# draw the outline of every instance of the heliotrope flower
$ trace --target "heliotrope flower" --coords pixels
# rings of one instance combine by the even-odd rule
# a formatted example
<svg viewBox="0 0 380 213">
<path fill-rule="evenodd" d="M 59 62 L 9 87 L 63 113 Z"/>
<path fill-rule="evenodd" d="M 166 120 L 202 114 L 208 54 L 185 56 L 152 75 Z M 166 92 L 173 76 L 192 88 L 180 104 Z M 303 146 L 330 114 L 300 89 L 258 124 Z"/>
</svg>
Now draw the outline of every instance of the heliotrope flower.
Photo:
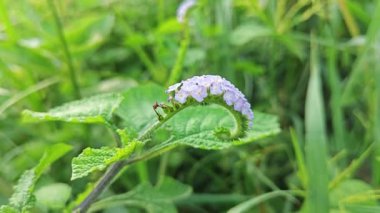
<svg viewBox="0 0 380 213">
<path fill-rule="evenodd" d="M 191 78 L 170 86 L 166 91 L 169 95 L 169 99 L 178 103 L 183 104 L 187 102 L 188 100 L 193 99 L 198 102 L 202 102 L 208 97 L 220 97 L 227 105 L 232 107 L 236 111 L 240 112 L 244 116 L 247 118 L 250 127 L 252 126 L 253 122 L 254 115 L 250 104 L 245 97 L 243 93 L 236 88 L 232 83 L 225 79 L 219 76 L 213 75 L 205 75 L 201 76 L 195 76 Z"/>
<path fill-rule="evenodd" d="M 183 23 L 187 14 L 188 10 L 193 7 L 196 3 L 196 0 L 184 0 L 180 5 L 177 10 L 177 20 L 181 23 Z"/>
</svg>

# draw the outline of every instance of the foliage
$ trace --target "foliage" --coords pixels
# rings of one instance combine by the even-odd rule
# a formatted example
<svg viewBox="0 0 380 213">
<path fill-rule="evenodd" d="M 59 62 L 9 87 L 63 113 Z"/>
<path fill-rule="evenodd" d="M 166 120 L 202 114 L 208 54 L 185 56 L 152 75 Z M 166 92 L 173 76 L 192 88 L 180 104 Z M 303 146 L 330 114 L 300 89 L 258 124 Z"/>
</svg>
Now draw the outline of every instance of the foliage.
<svg viewBox="0 0 380 213">
<path fill-rule="evenodd" d="M 121 165 L 123 169 L 109 181 L 102 194 L 92 201 L 90 211 L 117 212 L 144 210 L 150 212 L 226 212 L 379 212 L 378 189 L 380 177 L 380 67 L 378 57 L 380 53 L 380 3 L 376 1 L 267 0 L 261 1 L 239 0 L 199 0 L 181 23 L 175 18 L 180 2 L 175 0 L 47 1 L 20 0 L 16 4 L 9 0 L 2 0 L 0 4 L 0 174 L 0 212 L 69 212 L 85 202 L 104 175 Z M 253 107 L 255 115 L 253 126 L 243 137 L 233 141 L 220 137 L 238 125 L 228 109 L 218 103 L 187 106 L 160 122 L 152 107 L 156 102 L 168 104 L 165 88 L 176 81 L 203 74 L 219 75 L 230 81 L 243 92 Z M 156 112 L 164 116 L 164 110 L 159 107 Z"/>
</svg>

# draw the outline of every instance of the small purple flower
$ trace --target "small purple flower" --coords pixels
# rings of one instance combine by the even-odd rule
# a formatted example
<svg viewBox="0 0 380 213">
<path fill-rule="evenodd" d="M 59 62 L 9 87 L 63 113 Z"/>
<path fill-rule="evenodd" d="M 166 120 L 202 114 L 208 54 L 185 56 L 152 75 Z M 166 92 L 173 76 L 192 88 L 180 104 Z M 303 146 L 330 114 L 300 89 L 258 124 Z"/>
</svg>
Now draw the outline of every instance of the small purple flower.
<svg viewBox="0 0 380 213">
<path fill-rule="evenodd" d="M 192 91 L 191 95 L 196 101 L 201 102 L 208 96 L 207 89 L 205 87 L 201 86 L 199 86 L 199 87 Z"/>
<path fill-rule="evenodd" d="M 188 95 L 188 93 L 184 91 L 180 90 L 182 91 L 177 92 L 175 95 L 174 99 L 180 103 L 182 104 L 186 102 Z"/>
<path fill-rule="evenodd" d="M 236 93 L 234 91 L 229 90 L 225 91 L 225 92 L 223 96 L 223 98 L 226 103 L 226 104 L 230 106 L 234 104 L 234 103 L 237 99 Z"/>
<path fill-rule="evenodd" d="M 252 127 L 254 115 L 252 111 L 250 103 L 246 99 L 243 93 L 237 89 L 234 85 L 225 79 L 219 76 L 209 75 L 204 75 L 202 76 L 195 76 L 191 78 L 170 86 L 166 92 L 169 94 L 169 100 L 174 100 L 181 104 L 185 104 L 189 97 L 192 98 L 198 102 L 202 102 L 209 96 L 221 97 L 224 102 L 235 110 L 239 112 L 247 118 L 249 122 L 249 127 Z"/>
<path fill-rule="evenodd" d="M 196 4 L 196 0 L 184 0 L 180 5 L 178 9 L 177 10 L 177 20 L 181 23 L 183 23 L 185 20 L 185 18 L 187 14 L 188 10 Z"/>
<path fill-rule="evenodd" d="M 216 82 L 212 83 L 212 84 L 210 88 L 210 93 L 213 95 L 219 95 L 223 93 L 224 92 L 222 83 L 220 82 Z"/>
<path fill-rule="evenodd" d="M 243 100 L 245 99 L 239 97 L 238 100 L 235 101 L 234 105 L 234 109 L 237 111 L 241 111 L 246 101 L 247 100 Z"/>
</svg>

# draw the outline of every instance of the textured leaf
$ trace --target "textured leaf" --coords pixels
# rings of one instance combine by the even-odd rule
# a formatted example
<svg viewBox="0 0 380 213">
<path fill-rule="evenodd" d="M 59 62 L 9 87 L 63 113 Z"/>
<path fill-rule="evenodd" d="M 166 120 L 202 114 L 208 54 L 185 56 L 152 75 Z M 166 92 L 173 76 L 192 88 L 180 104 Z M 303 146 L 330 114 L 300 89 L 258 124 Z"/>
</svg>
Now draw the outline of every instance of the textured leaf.
<svg viewBox="0 0 380 213">
<path fill-rule="evenodd" d="M 70 197 L 71 193 L 71 187 L 66 184 L 62 183 L 55 183 L 43 187 L 37 190 L 35 194 L 37 202 L 42 204 L 47 207 L 53 209 L 60 209 L 66 206 L 65 205 L 65 204 Z"/>
<path fill-rule="evenodd" d="M 36 176 L 35 171 L 36 170 L 32 169 L 24 172 L 18 181 L 17 185 L 14 188 L 14 193 L 13 193 L 11 198 L 10 199 L 10 204 L 20 211 L 25 208 L 29 208 L 27 207 L 32 203 L 34 199 L 32 194 L 36 180 Z"/>
<path fill-rule="evenodd" d="M 28 110 L 23 110 L 23 120 L 28 122 L 51 121 L 63 121 L 77 123 L 105 123 L 111 119 L 114 111 L 119 105 L 122 100 L 122 96 L 118 94 L 109 93 L 95 96 L 88 98 L 76 101 L 70 102 L 61 106 L 54 108 L 45 113 L 41 112 L 35 112 Z"/>
<path fill-rule="evenodd" d="M 168 121 L 162 128 L 171 133 L 172 140 L 164 145 L 166 146 L 178 144 L 186 145 L 203 149 L 222 149 L 230 147 L 234 145 L 238 145 L 251 142 L 272 135 L 277 134 L 280 130 L 279 125 L 275 116 L 257 112 L 255 114 L 254 125 L 252 129 L 248 130 L 245 137 L 234 141 L 223 141 L 214 135 L 214 131 L 216 127 L 234 128 L 234 120 L 227 110 L 220 106 L 216 105 L 210 105 L 206 106 L 196 106 L 187 108 L 180 112 Z"/>
<path fill-rule="evenodd" d="M 111 147 L 102 147 L 98 149 L 87 148 L 77 157 L 73 158 L 72 163 L 72 175 L 71 180 L 73 180 L 86 176 L 90 173 L 97 170 L 101 171 L 111 164 L 115 162 L 128 157 L 134 151 L 135 147 L 138 142 L 132 142 L 125 147 L 121 148 Z"/>
<path fill-rule="evenodd" d="M 132 206 L 136 206 L 144 209 L 148 212 L 153 213 L 166 213 L 177 212 L 175 207 L 172 202 L 176 200 L 185 198 L 191 194 L 192 190 L 190 186 L 183 184 L 171 178 L 166 177 L 160 185 L 153 187 L 150 183 L 145 183 L 141 184 L 134 189 L 126 193 L 113 196 L 109 197 L 98 202 L 94 204 L 90 210 L 93 211 L 102 209 L 108 207 L 122 205 Z"/>
<path fill-rule="evenodd" d="M 156 101 L 161 102 L 166 101 L 167 96 L 163 87 L 153 84 L 149 84 L 141 86 L 130 89 L 123 94 L 124 98 L 116 112 L 123 120 L 125 125 L 131 130 L 137 133 L 142 131 L 151 125 L 157 120 L 157 116 L 153 110 L 153 106 Z"/>
<path fill-rule="evenodd" d="M 14 188 L 14 192 L 10 199 L 10 204 L 17 209 L 21 211 L 29 208 L 33 206 L 35 199 L 32 194 L 36 183 L 38 179 L 43 172 L 45 170 L 54 162 L 65 154 L 70 150 L 71 150 L 71 146 L 64 144 L 55 144 L 50 147 L 45 151 L 43 156 L 38 165 L 32 169 L 25 171 L 18 181 L 17 185 Z"/>
</svg>

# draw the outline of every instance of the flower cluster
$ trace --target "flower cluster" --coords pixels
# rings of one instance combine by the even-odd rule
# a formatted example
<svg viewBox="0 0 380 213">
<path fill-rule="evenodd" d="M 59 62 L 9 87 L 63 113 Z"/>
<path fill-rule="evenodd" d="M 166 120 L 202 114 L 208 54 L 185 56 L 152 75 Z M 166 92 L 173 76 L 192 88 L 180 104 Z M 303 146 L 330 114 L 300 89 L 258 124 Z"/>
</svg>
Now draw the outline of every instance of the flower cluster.
<svg viewBox="0 0 380 213">
<path fill-rule="evenodd" d="M 246 99 L 243 93 L 242 93 L 230 82 L 223 78 L 219 76 L 211 75 L 205 75 L 201 76 L 196 76 L 173 85 L 169 87 L 166 92 L 170 95 L 169 99 L 177 102 L 183 104 L 189 99 L 187 98 L 192 98 L 198 102 L 202 102 L 209 96 L 222 97 L 224 102 L 229 106 L 233 107 L 234 110 L 239 112 L 247 118 L 249 122 L 249 126 L 251 127 L 254 116 L 250 104 Z"/>
<path fill-rule="evenodd" d="M 185 18 L 189 9 L 193 7 L 196 3 L 196 0 L 184 0 L 180 5 L 178 9 L 177 10 L 177 20 L 181 23 L 183 23 L 185 20 Z"/>
</svg>

